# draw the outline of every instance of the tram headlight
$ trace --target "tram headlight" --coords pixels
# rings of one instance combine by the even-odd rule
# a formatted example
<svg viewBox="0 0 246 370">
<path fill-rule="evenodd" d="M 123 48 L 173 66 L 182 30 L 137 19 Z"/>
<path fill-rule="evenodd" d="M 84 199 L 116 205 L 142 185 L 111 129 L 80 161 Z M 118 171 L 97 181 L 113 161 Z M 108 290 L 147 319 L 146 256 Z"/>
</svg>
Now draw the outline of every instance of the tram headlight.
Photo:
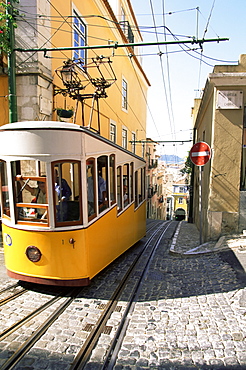
<svg viewBox="0 0 246 370">
<path fill-rule="evenodd" d="M 26 250 L 26 255 L 30 261 L 34 262 L 38 262 L 40 260 L 42 255 L 40 251 L 37 247 L 33 246 L 28 246 Z"/>
</svg>

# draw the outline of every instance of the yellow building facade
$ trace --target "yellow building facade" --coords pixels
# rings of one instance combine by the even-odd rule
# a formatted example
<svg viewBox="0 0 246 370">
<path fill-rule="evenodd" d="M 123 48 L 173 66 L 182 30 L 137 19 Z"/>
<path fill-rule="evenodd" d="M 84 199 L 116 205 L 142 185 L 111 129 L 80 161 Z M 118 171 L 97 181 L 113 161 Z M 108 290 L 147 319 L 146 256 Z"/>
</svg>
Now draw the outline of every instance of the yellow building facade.
<svg viewBox="0 0 246 370">
<path fill-rule="evenodd" d="M 202 99 L 195 101 L 194 114 L 194 122 L 195 142 L 204 141 L 210 145 L 212 152 L 211 160 L 207 164 L 203 166 L 202 177 L 202 201 L 203 237 L 205 241 L 216 239 L 220 236 L 230 233 L 239 232 L 246 228 L 245 205 L 245 181 L 246 149 L 245 134 L 246 124 L 245 117 L 246 95 L 246 55 L 241 55 L 238 64 L 234 66 L 215 66 L 213 71 L 209 76 L 204 91 Z M 194 220 L 199 227 L 200 214 L 198 206 L 199 200 L 199 166 L 194 167 L 195 174 L 193 186 L 194 194 L 193 204 L 194 214 Z"/>
<path fill-rule="evenodd" d="M 145 155 L 143 147 L 134 141 L 146 139 L 146 101 L 149 82 L 142 68 L 138 46 L 121 46 L 130 43 L 140 43 L 142 39 L 131 4 L 129 0 L 104 0 L 64 1 L 54 0 L 47 2 L 40 0 L 21 0 L 18 4 L 14 4 L 19 10 L 15 35 L 16 61 L 16 81 L 17 109 L 18 121 L 33 120 L 63 120 L 90 127 L 115 143 L 141 156 Z M 68 65 L 69 61 L 78 82 L 71 94 L 63 83 L 61 72 L 64 66 Z M 73 117 L 64 119 L 58 115 L 59 109 L 73 109 Z M 7 81 L 6 74 L 1 74 L 0 79 L 0 87 L 3 93 L 7 95 Z M 0 104 L 3 111 L 8 111 L 8 102 L 1 97 Z M 1 117 L 1 124 L 8 123 L 8 114 Z M 84 46 L 86 49 L 77 49 Z"/>
</svg>

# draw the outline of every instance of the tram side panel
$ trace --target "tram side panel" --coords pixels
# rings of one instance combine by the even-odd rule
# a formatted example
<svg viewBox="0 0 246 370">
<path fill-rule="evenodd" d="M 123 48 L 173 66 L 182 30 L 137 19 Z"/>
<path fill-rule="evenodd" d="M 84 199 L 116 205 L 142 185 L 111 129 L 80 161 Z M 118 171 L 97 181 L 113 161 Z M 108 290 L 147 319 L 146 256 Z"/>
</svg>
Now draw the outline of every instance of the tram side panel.
<svg viewBox="0 0 246 370">
<path fill-rule="evenodd" d="M 119 215 L 117 215 L 117 209 L 116 207 L 106 214 L 95 223 L 88 228 L 86 240 L 90 273 L 90 278 L 92 278 L 103 269 L 133 245 L 145 235 L 145 216 L 144 212 L 145 206 L 141 207 L 135 212 L 133 203 L 129 208 Z"/>
<path fill-rule="evenodd" d="M 113 209 L 106 213 L 106 214 L 91 225 L 90 225 L 86 231 L 86 237 L 85 241 L 88 255 L 89 273 L 90 280 L 92 278 L 99 272 L 104 268 L 118 256 L 119 252 L 117 254 L 117 227 L 116 206 Z"/>
<path fill-rule="evenodd" d="M 134 228 L 134 234 L 135 242 L 138 241 L 143 238 L 146 234 L 146 202 L 144 201 L 139 207 L 135 213 L 134 211 L 134 222 L 133 220 Z"/>
</svg>

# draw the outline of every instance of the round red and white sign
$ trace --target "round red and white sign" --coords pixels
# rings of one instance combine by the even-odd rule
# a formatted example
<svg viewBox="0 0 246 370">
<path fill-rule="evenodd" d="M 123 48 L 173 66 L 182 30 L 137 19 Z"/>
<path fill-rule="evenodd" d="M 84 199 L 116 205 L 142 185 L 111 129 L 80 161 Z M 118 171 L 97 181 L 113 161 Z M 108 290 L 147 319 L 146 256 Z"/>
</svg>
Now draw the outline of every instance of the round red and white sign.
<svg viewBox="0 0 246 370">
<path fill-rule="evenodd" d="M 194 144 L 190 151 L 190 158 L 192 162 L 193 163 L 198 166 L 202 166 L 204 165 L 210 160 L 211 156 L 211 149 L 209 145 L 207 143 L 203 142 L 199 142 L 195 144 Z"/>
</svg>

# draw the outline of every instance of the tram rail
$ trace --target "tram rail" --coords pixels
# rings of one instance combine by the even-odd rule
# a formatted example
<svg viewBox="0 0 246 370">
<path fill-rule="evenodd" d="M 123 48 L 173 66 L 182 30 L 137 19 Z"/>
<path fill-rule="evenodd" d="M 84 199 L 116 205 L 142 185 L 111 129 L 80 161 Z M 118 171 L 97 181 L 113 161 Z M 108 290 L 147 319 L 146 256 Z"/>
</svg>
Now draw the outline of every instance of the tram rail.
<svg viewBox="0 0 246 370">
<path fill-rule="evenodd" d="M 96 326 L 95 326 L 78 354 L 69 370 L 83 369 L 89 360 L 91 353 L 95 347 L 95 344 L 98 340 L 100 336 L 104 331 L 108 320 L 115 309 L 119 301 L 125 286 L 129 281 L 131 274 L 138 263 L 143 263 L 143 267 L 142 272 L 137 281 L 133 289 L 123 316 L 116 332 L 105 357 L 104 364 L 102 365 L 102 369 L 112 369 L 124 335 L 127 328 L 129 314 L 133 309 L 141 286 L 141 282 L 145 276 L 153 255 L 165 233 L 170 226 L 172 221 L 162 224 L 153 232 L 146 242 L 142 250 L 133 262 L 131 266 L 123 278 L 113 296 L 105 309 Z M 146 251 L 148 255 L 147 260 L 143 260 L 146 258 Z"/>
<path fill-rule="evenodd" d="M 97 344 L 102 333 L 105 333 L 110 326 L 109 320 L 114 312 L 117 312 L 121 300 L 124 295 L 128 297 L 126 306 L 122 310 L 121 314 L 122 316 L 118 328 L 114 329 L 112 335 L 113 337 L 106 350 L 104 355 L 104 359 L 101 365 L 101 369 L 112 369 L 116 361 L 118 352 L 125 334 L 131 313 L 137 300 L 141 284 L 146 275 L 152 258 L 161 240 L 169 230 L 168 241 L 172 237 L 178 224 L 172 221 L 156 223 L 154 232 L 152 227 L 147 231 L 147 235 L 144 239 L 144 244 L 136 256 L 108 301 L 94 326 L 93 326 L 80 350 L 78 351 L 69 370 L 82 369 L 90 362 L 91 355 Z M 2 370 L 12 369 L 26 356 L 31 349 L 53 324 L 77 298 L 83 296 L 83 288 L 79 287 L 68 292 L 68 297 L 62 297 L 58 295 L 54 297 L 28 315 L 0 333 L 0 341 L 17 330 L 23 325 L 34 318 L 42 312 L 45 313 L 48 308 L 57 303 L 63 298 L 63 301 L 48 317 L 29 337 L 7 360 L 1 367 Z M 126 289 L 131 287 L 131 293 L 126 293 Z"/>
<path fill-rule="evenodd" d="M 14 283 L 16 284 L 11 285 L 0 290 L 0 295 L 4 293 L 9 290 L 13 289 L 19 286 L 19 283 Z"/>
<path fill-rule="evenodd" d="M 0 341 L 1 341 L 16 330 L 42 312 L 53 304 L 59 300 L 61 300 L 61 297 L 54 297 L 47 302 L 22 319 L 18 321 L 8 328 L 3 331 L 0 335 Z"/>
<path fill-rule="evenodd" d="M 77 288 L 75 288 L 72 297 L 68 297 L 48 318 L 21 346 L 5 363 L 1 368 L 1 370 L 3 370 L 12 369 L 23 357 L 33 346 L 42 336 L 47 330 L 54 322 L 66 309 L 73 301 L 76 298 L 79 293 L 81 289 Z M 54 303 L 53 301 L 52 304 Z"/>
<path fill-rule="evenodd" d="M 7 291 L 11 291 L 12 289 L 17 290 L 15 289 L 19 288 L 21 289 L 16 292 L 13 292 L 13 294 L 9 295 L 8 296 L 1 299 L 0 300 L 0 306 L 1 306 L 20 296 L 28 291 L 27 289 L 21 287 L 17 284 L 13 285 L 12 286 L 2 290 L 0 293 L 6 293 Z"/>
</svg>

